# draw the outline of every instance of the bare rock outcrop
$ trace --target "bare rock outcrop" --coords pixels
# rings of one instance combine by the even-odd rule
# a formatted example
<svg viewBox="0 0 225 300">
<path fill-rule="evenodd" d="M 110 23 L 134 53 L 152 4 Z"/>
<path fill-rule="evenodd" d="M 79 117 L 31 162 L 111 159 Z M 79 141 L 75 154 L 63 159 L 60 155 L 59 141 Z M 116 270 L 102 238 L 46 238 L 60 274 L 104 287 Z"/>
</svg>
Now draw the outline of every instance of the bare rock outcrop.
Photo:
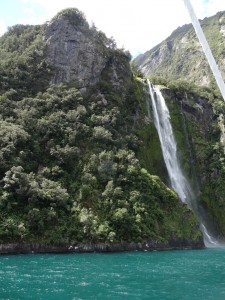
<svg viewBox="0 0 225 300">
<path fill-rule="evenodd" d="M 98 80 L 101 73 L 105 66 L 108 59 L 107 54 L 107 47 L 103 42 L 98 31 L 94 27 L 90 28 L 82 13 L 76 9 L 69 9 L 61 12 L 47 25 L 44 38 L 47 45 L 47 57 L 49 62 L 55 69 L 54 75 L 52 79 L 52 83 L 58 84 L 62 82 L 73 82 L 79 88 L 83 88 L 95 84 Z"/>
</svg>

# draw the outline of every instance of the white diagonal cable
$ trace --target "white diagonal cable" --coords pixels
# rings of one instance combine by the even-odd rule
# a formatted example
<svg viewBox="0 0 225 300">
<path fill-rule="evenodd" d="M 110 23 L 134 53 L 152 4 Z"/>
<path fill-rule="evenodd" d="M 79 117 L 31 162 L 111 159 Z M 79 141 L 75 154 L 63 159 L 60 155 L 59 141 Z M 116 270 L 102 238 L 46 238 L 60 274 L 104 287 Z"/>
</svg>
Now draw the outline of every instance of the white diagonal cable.
<svg viewBox="0 0 225 300">
<path fill-rule="evenodd" d="M 193 8 L 190 1 L 188 0 L 183 0 L 186 7 L 190 16 L 192 23 L 196 33 L 201 45 L 207 59 L 210 67 L 212 71 L 220 91 L 225 102 L 225 86 L 221 73 L 215 60 L 212 53 L 204 34 L 199 22 L 196 16 Z"/>
</svg>

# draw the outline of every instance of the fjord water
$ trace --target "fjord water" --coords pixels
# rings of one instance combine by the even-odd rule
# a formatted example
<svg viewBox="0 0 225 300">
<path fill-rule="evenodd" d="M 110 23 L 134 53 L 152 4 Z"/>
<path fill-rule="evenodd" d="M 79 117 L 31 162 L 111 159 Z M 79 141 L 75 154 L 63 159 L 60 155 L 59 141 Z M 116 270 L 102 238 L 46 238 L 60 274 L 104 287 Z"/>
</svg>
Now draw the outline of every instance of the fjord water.
<svg viewBox="0 0 225 300">
<path fill-rule="evenodd" d="M 136 299 L 167 300 L 190 300 L 220 300 L 225 299 L 225 249 L 207 249 L 205 250 L 191 250 L 175 251 L 153 252 L 142 252 L 107 254 L 58 254 L 0 256 L 0 299 L 20 300 L 23 299 L 64 300 L 71 299 L 81 300 L 96 299 L 96 300 L 113 299 L 122 300 L 127 299 L 132 300 Z"/>
</svg>

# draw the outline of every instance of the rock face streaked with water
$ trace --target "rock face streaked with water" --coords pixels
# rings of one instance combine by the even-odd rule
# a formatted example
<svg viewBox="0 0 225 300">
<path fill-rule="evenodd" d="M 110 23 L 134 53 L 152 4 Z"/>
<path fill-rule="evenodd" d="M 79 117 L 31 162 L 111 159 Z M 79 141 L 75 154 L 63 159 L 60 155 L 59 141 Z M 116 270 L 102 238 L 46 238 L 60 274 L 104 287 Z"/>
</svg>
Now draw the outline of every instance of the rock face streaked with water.
<svg viewBox="0 0 225 300">
<path fill-rule="evenodd" d="M 198 217 L 200 223 L 205 223 L 200 225 L 204 236 L 204 242 L 207 247 L 219 247 L 219 242 L 209 234 L 207 229 L 206 220 L 204 220 L 204 214 L 203 210 L 199 208 L 198 200 L 191 186 L 183 172 L 177 153 L 177 146 L 170 120 L 170 114 L 165 102 L 165 100 L 162 94 L 159 89 L 151 84 L 149 80 L 147 80 L 149 90 L 151 106 L 153 115 L 154 123 L 158 133 L 161 146 L 162 150 L 163 157 L 166 165 L 169 177 L 171 186 L 177 193 L 181 201 L 187 204 L 188 207 L 193 210 Z M 148 114 L 151 115 L 150 111 Z M 150 105 L 148 107 L 150 110 Z"/>
</svg>

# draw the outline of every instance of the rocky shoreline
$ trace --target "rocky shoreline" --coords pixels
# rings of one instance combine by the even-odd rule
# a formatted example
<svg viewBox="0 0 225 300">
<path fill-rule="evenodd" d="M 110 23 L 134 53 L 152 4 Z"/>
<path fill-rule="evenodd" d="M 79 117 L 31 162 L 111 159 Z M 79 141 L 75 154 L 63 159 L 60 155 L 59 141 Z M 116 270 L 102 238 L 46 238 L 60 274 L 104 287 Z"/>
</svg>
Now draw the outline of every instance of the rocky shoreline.
<svg viewBox="0 0 225 300">
<path fill-rule="evenodd" d="M 143 243 L 125 243 L 108 244 L 104 243 L 92 244 L 91 243 L 64 245 L 48 245 L 36 243 L 18 243 L 0 244 L 0 255 L 19 254 L 34 254 L 47 253 L 51 254 L 82 253 L 92 253 L 96 252 L 101 253 L 119 252 L 134 251 L 155 251 L 174 250 L 197 249 L 201 249 L 205 248 L 203 243 L 196 243 L 185 241 L 157 242 L 159 241 L 147 241 Z"/>
</svg>

